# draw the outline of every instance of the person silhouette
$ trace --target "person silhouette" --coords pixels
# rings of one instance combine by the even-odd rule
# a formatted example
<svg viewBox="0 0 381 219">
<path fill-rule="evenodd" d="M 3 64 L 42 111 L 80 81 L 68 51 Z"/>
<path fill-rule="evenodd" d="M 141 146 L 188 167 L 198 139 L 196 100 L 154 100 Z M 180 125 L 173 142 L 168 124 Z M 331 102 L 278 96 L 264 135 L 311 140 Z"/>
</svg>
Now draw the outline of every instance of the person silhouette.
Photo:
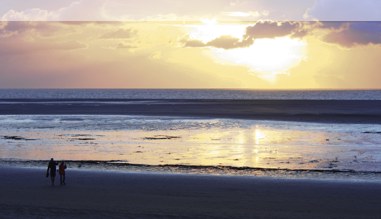
<svg viewBox="0 0 381 219">
<path fill-rule="evenodd" d="M 59 166 L 60 183 L 60 185 L 66 185 L 65 180 L 65 171 L 67 167 L 64 161 L 62 161 Z"/>
<path fill-rule="evenodd" d="M 52 157 L 48 165 L 46 176 L 48 177 L 50 174 L 51 182 L 52 186 L 54 186 L 54 184 L 56 173 L 56 166 L 58 165 L 57 161 L 56 163 Z"/>
</svg>

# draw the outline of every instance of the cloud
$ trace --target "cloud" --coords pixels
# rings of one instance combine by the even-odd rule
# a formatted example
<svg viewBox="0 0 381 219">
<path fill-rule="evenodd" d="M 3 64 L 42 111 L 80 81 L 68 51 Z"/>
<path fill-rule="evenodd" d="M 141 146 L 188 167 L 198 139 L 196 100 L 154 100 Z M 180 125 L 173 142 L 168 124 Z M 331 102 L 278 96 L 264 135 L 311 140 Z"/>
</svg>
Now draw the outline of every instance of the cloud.
<svg viewBox="0 0 381 219">
<path fill-rule="evenodd" d="M 316 22 L 315 24 L 315 28 L 331 30 L 332 31 L 336 31 L 340 30 L 345 27 L 348 23 L 349 22 L 335 21 L 326 21 L 322 22 Z"/>
<path fill-rule="evenodd" d="M 252 26 L 247 27 L 246 34 L 244 37 L 244 41 L 249 41 L 252 45 L 252 41 L 257 38 L 270 38 L 281 37 L 291 35 L 289 36 L 296 37 L 294 36 L 300 37 L 305 36 L 306 32 L 303 27 L 303 23 L 301 22 L 276 22 L 267 21 L 263 22 L 259 22 Z"/>
<path fill-rule="evenodd" d="M 241 12 L 250 13 L 250 11 L 254 11 L 253 15 L 259 15 L 255 20 L 255 16 L 250 16 L 251 20 L 247 20 L 246 17 L 241 17 L 241 20 L 251 21 L 261 19 L 269 19 L 279 21 L 299 21 L 303 20 L 303 16 L 305 13 L 305 11 L 313 5 L 315 0 L 235 0 L 231 0 L 231 6 L 230 11 L 235 12 Z M 244 15 L 246 14 L 239 13 L 236 15 Z"/>
<path fill-rule="evenodd" d="M 120 29 L 115 31 L 106 33 L 100 37 L 103 39 L 119 39 L 130 38 L 136 34 L 136 31 L 132 29 Z"/>
<path fill-rule="evenodd" d="M 55 51 L 59 50 L 63 51 L 87 48 L 87 44 L 79 41 L 74 37 L 72 37 L 73 32 L 75 34 L 78 29 L 59 22 L 33 22 L 10 21 L 6 22 L 1 22 L 0 35 L 0 55 L 4 57 L 5 53 L 12 55 L 20 55 L 32 53 L 38 53 L 42 51 Z"/>
<path fill-rule="evenodd" d="M 264 18 L 279 21 L 287 21 L 291 20 L 298 21 L 306 20 L 337 21 L 381 21 L 381 1 L 377 0 L 261 0 L 191 0 L 154 0 L 78 0 L 63 0 L 57 1 L 35 0 L 31 1 L 19 0 L 2 0 L 0 7 L 0 19 L 3 21 L 115 21 L 138 20 L 197 20 L 201 17 L 212 17 L 224 20 L 233 20 L 250 21 Z"/>
<path fill-rule="evenodd" d="M 259 20 L 268 18 L 269 14 L 269 11 L 265 10 L 259 11 L 251 11 L 243 10 L 241 11 L 230 11 L 221 13 L 221 15 L 217 17 L 222 20 L 241 21 L 248 21 Z"/>
<path fill-rule="evenodd" d="M 87 48 L 87 45 L 83 43 L 77 41 L 71 40 L 72 41 L 55 42 L 51 41 L 45 42 L 37 42 L 39 43 L 20 41 L 22 40 L 16 39 L 18 40 L 11 40 L 3 42 L 0 42 L 0 56 L 17 55 L 33 54 L 44 51 L 62 51 L 82 49 Z"/>
<path fill-rule="evenodd" d="M 199 40 L 195 40 L 192 39 L 188 40 L 183 41 L 185 45 L 185 47 L 205 47 L 206 45 L 206 44 Z"/>
<path fill-rule="evenodd" d="M 40 4 L 39 7 L 27 8 L 19 10 L 11 8 L 3 14 L 0 18 L 1 21 L 99 21 L 108 20 L 105 16 L 103 9 L 104 5 L 108 2 L 105 0 L 91 0 L 91 3 L 87 0 L 80 0 L 74 1 L 74 0 L 66 5 L 59 8 L 51 9 L 46 9 L 44 4 Z"/>
<path fill-rule="evenodd" d="M 63 42 L 54 44 L 51 44 L 46 47 L 46 49 L 55 50 L 71 50 L 82 49 L 87 48 L 87 45 L 83 43 L 76 41 L 67 41 Z"/>
<path fill-rule="evenodd" d="M 119 43 L 116 47 L 116 49 L 133 49 L 138 48 L 134 45 L 133 45 L 125 43 L 121 42 L 123 43 Z"/>
<path fill-rule="evenodd" d="M 304 23 L 300 22 L 279 22 L 265 21 L 261 21 L 252 26 L 246 27 L 246 32 L 242 39 L 238 39 L 234 37 L 228 36 L 221 36 L 206 43 L 198 40 L 192 39 L 185 42 L 185 47 L 207 47 L 207 46 L 226 49 L 232 49 L 237 48 L 248 47 L 253 44 L 255 39 L 270 38 L 282 37 L 286 36 L 297 37 L 303 37 L 308 33 L 304 26 Z"/>
<path fill-rule="evenodd" d="M 213 47 L 225 49 L 230 49 L 248 47 L 252 45 L 256 39 L 284 37 L 288 36 L 292 38 L 302 38 L 306 36 L 317 36 L 327 43 L 333 43 L 345 47 L 351 47 L 372 44 L 381 45 L 381 22 L 345 22 L 339 21 L 327 22 L 321 22 L 317 21 L 311 22 L 279 22 L 266 21 L 262 22 L 257 22 L 254 26 L 247 26 L 245 35 L 240 39 L 230 36 L 220 36 L 206 43 L 196 39 L 190 39 L 186 41 L 184 45 L 187 47 Z"/>
<path fill-rule="evenodd" d="M 184 44 L 185 44 L 185 47 L 212 47 L 226 49 L 232 49 L 237 48 L 244 47 L 244 43 L 239 39 L 229 36 L 222 36 L 205 43 L 199 40 L 186 40 Z"/>
<path fill-rule="evenodd" d="M 316 19 L 322 21 L 381 21 L 381 0 L 316 0 L 313 6 L 309 9 L 307 11 L 305 15 L 305 19 Z"/>
<path fill-rule="evenodd" d="M 123 0 L 62 0 L 53 2 L 45 3 L 41 0 L 33 0 L 34 4 L 27 3 L 23 0 L 13 0 L 7 4 L 7 2 L 0 6 L 0 19 L 3 21 L 115 21 L 138 20 L 177 20 L 188 19 L 197 20 L 201 17 L 216 16 L 223 13 L 224 9 L 229 10 L 229 5 L 232 0 L 195 0 L 191 1 L 187 0 L 178 0 L 174 1 L 170 0 L 131 0 L 127 1 Z M 6 2 L 11 0 L 2 0 Z M 28 6 L 23 7 L 23 4 Z"/>
<path fill-rule="evenodd" d="M 207 0 L 174 0 L 110 0 L 61 0 L 57 1 L 35 0 L 31 1 L 19 0 L 2 0 L 3 5 L 0 5 L 0 19 L 10 21 L 107 21 L 146 20 L 167 20 L 165 21 L 191 20 L 195 21 L 206 17 L 224 20 L 243 21 L 251 21 L 261 19 L 268 19 L 280 21 L 286 21 L 293 20 L 298 21 L 303 20 L 303 15 L 309 20 L 313 19 L 315 14 L 328 9 L 319 9 L 326 3 L 318 3 L 314 4 L 315 0 Z M 369 0 L 356 1 L 361 2 L 357 4 L 364 5 Z M 329 2 L 335 2 L 341 0 L 329 0 Z M 375 11 L 378 7 L 369 9 Z M 373 1 L 377 3 L 378 0 Z"/>
<path fill-rule="evenodd" d="M 55 22 L 41 22 L 25 21 L 27 22 L 19 21 L 10 21 L 6 22 L 2 21 L 0 25 L 0 34 L 3 34 L 8 36 L 12 36 L 16 35 L 29 33 L 31 32 L 38 33 L 42 35 L 53 34 L 57 31 L 61 30 L 62 28 L 59 23 Z"/>
<path fill-rule="evenodd" d="M 242 42 L 238 39 L 233 37 L 227 36 L 222 36 L 220 37 L 215 39 L 207 43 L 206 45 L 209 46 L 226 49 L 231 49 L 239 47 L 242 47 Z"/>
<path fill-rule="evenodd" d="M 33 9 L 28 9 L 24 11 L 17 11 L 12 9 L 5 13 L 1 18 L 2 21 L 42 21 L 53 20 L 57 20 L 58 16 L 56 12 L 45 10 L 37 8 L 31 8 Z"/>
<path fill-rule="evenodd" d="M 337 31 L 332 31 L 327 35 L 325 36 L 324 40 L 327 42 L 338 44 L 345 47 L 352 47 L 358 45 L 381 44 L 381 22 L 346 22 L 340 27 L 344 27 Z"/>
</svg>

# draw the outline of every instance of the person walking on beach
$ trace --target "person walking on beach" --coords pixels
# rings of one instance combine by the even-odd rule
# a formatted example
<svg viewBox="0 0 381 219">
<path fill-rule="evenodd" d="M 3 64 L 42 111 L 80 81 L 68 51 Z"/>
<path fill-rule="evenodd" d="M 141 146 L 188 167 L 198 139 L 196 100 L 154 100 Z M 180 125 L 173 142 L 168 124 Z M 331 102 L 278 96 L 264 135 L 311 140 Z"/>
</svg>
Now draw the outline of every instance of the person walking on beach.
<svg viewBox="0 0 381 219">
<path fill-rule="evenodd" d="M 62 161 L 59 166 L 60 183 L 60 185 L 66 185 L 65 180 L 65 171 L 67 167 L 64 161 Z"/>
<path fill-rule="evenodd" d="M 46 176 L 49 177 L 50 174 L 51 182 L 52 186 L 54 186 L 54 184 L 56 173 L 56 166 L 58 165 L 57 161 L 56 163 L 52 157 L 48 165 Z"/>
</svg>

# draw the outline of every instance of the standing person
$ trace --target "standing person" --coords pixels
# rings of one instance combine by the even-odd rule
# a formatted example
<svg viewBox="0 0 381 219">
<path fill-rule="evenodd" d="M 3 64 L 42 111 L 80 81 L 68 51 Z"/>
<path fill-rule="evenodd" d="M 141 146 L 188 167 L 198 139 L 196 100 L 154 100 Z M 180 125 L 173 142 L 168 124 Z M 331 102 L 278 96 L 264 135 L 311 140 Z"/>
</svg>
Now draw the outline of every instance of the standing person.
<svg viewBox="0 0 381 219">
<path fill-rule="evenodd" d="M 65 180 L 65 171 L 67 167 L 65 163 L 63 162 L 65 161 L 62 161 L 59 166 L 60 183 L 62 185 L 66 185 Z"/>
<path fill-rule="evenodd" d="M 56 173 L 56 166 L 58 165 L 57 161 L 56 163 L 52 157 L 48 165 L 46 176 L 48 177 L 50 173 L 51 183 L 53 187 L 54 185 L 54 184 Z"/>
</svg>

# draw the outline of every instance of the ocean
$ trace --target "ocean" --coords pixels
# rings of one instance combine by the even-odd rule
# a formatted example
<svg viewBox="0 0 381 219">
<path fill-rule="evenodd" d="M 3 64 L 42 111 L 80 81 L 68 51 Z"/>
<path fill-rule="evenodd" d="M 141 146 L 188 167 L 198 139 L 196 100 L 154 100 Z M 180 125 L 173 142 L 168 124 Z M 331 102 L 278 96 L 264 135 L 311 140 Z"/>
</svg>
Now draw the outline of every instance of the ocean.
<svg viewBox="0 0 381 219">
<path fill-rule="evenodd" d="M 84 99 L 88 100 L 93 99 L 158 99 L 196 99 L 227 100 L 254 100 L 258 99 L 271 100 L 381 100 L 381 90 L 279 90 L 243 90 L 221 89 L 0 89 L 0 99 Z"/>
<path fill-rule="evenodd" d="M 381 91 L 260 91 L 238 90 L 69 90 L 0 90 L 0 165 L 43 166 L 50 157 L 60 160 L 66 160 L 72 168 L 92 168 L 123 171 L 146 171 L 180 173 L 263 176 L 307 178 L 347 179 L 360 180 L 381 180 L 381 124 L 374 122 L 338 122 L 331 120 L 322 122 L 318 120 L 306 121 L 291 120 L 239 118 L 222 117 L 209 112 L 208 116 L 197 116 L 202 114 L 195 114 L 191 116 L 176 115 L 176 107 L 188 108 L 183 102 L 171 102 L 164 115 L 137 115 L 140 113 L 107 113 L 109 109 L 103 109 L 102 113 L 86 113 L 75 111 L 68 113 L 35 113 L 36 104 L 43 108 L 66 105 L 76 108 L 81 104 L 91 104 L 92 109 L 105 103 L 111 108 L 121 105 L 112 105 L 113 101 L 127 100 L 129 108 L 133 100 L 139 100 L 136 104 L 147 104 L 147 111 L 158 108 L 151 100 L 281 100 L 285 101 L 292 100 L 355 100 L 380 101 Z M 370 110 L 369 116 L 373 116 L 373 112 L 380 109 Z"/>
</svg>

